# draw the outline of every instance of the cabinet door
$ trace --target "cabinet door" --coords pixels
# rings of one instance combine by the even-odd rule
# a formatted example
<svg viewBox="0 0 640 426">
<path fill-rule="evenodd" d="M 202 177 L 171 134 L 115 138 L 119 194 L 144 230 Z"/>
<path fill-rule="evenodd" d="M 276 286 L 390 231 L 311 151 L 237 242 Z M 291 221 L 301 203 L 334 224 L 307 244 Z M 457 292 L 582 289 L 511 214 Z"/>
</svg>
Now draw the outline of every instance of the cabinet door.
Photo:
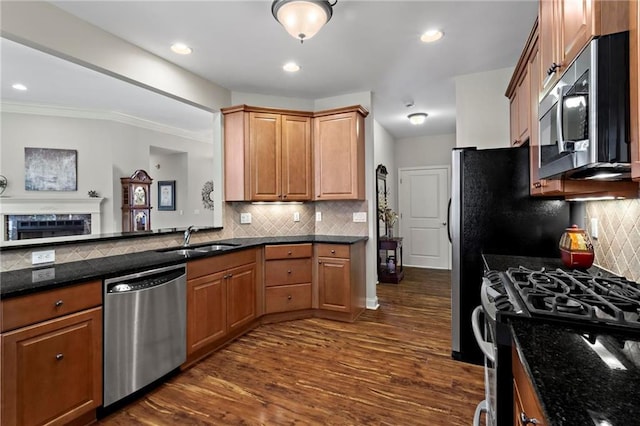
<svg viewBox="0 0 640 426">
<path fill-rule="evenodd" d="M 530 76 L 527 68 L 517 88 L 518 104 L 518 140 L 520 145 L 530 138 L 530 122 L 531 118 L 530 105 Z"/>
<path fill-rule="evenodd" d="M 516 90 L 513 95 L 510 99 L 510 142 L 512 146 L 518 145 L 519 127 L 519 119 L 518 115 L 520 111 L 518 95 L 518 91 Z"/>
<path fill-rule="evenodd" d="M 277 114 L 251 112 L 249 116 L 250 150 L 250 172 L 251 200 L 260 201 L 271 201 L 280 200 L 281 192 L 281 116 Z"/>
<path fill-rule="evenodd" d="M 558 2 L 558 9 L 560 14 L 561 50 L 560 62 L 565 68 L 576 58 L 578 54 L 588 43 L 592 35 L 592 3 L 596 0 L 564 0 Z"/>
<path fill-rule="evenodd" d="M 557 0 L 541 0 L 539 6 L 539 42 L 540 60 L 539 85 L 538 89 L 539 93 L 543 93 L 547 89 L 551 87 L 553 82 L 556 81 L 562 71 L 557 69 L 551 79 L 547 80 L 549 67 L 550 69 L 554 63 L 558 62 L 557 34 L 559 33 L 557 26 Z M 544 85 L 545 81 L 548 84 Z"/>
<path fill-rule="evenodd" d="M 255 292 L 256 286 L 256 264 L 246 265 L 227 271 L 225 275 L 227 282 L 227 314 L 228 330 L 231 331 L 239 327 L 248 323 L 255 318 L 256 312 L 256 296 Z"/>
<path fill-rule="evenodd" d="M 315 173 L 315 198 L 321 200 L 364 199 L 364 147 L 363 120 L 355 113 L 344 113 L 318 117 L 314 118 L 314 151 Z"/>
<path fill-rule="evenodd" d="M 299 201 L 311 200 L 312 177 L 311 166 L 311 119 L 308 117 L 292 116 L 283 115 L 282 118 L 282 142 L 281 146 L 282 154 L 282 200 Z"/>
<path fill-rule="evenodd" d="M 96 308 L 20 329 L 2 335 L 2 424 L 10 425 L 65 424 L 99 406 L 102 402 L 102 308 Z"/>
<path fill-rule="evenodd" d="M 350 293 L 351 295 L 350 278 L 350 261 L 346 259 L 325 258 L 321 257 L 318 260 L 319 309 L 324 309 L 342 312 L 349 312 L 351 306 Z"/>
<path fill-rule="evenodd" d="M 630 3 L 630 50 L 630 64 L 631 106 L 630 122 L 631 130 L 631 147 L 632 177 L 636 180 L 640 180 L 640 78 L 639 74 L 640 64 L 640 4 L 636 1 Z"/>
<path fill-rule="evenodd" d="M 191 354 L 202 347 L 223 337 L 226 332 L 226 283 L 222 272 L 187 281 L 187 355 Z"/>
</svg>

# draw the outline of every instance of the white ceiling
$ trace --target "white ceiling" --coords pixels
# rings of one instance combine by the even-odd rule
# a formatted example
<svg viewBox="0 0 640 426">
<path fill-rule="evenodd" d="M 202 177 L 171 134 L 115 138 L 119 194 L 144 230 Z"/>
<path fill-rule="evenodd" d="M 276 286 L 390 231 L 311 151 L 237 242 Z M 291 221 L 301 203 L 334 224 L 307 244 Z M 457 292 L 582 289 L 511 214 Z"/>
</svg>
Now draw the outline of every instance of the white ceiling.
<svg viewBox="0 0 640 426">
<path fill-rule="evenodd" d="M 316 99 L 369 90 L 374 94 L 373 110 L 376 120 L 396 138 L 455 132 L 455 76 L 497 69 L 515 65 L 537 14 L 538 0 L 489 1 L 366 1 L 340 0 L 334 8 L 333 18 L 315 37 L 301 44 L 286 33 L 271 15 L 271 0 L 252 1 L 56 1 L 52 3 L 68 12 L 232 91 L 307 99 Z M 422 44 L 418 38 L 424 31 L 435 27 L 445 31 L 445 38 L 433 44 Z M 168 49 L 176 41 L 184 42 L 195 50 L 190 56 L 178 56 Z M 405 116 L 413 112 L 428 112 L 429 117 L 423 126 L 411 126 Z M 291 60 L 298 62 L 303 69 L 295 74 L 283 73 L 281 66 Z M 409 109 L 404 106 L 409 99 L 416 105 Z"/>
</svg>

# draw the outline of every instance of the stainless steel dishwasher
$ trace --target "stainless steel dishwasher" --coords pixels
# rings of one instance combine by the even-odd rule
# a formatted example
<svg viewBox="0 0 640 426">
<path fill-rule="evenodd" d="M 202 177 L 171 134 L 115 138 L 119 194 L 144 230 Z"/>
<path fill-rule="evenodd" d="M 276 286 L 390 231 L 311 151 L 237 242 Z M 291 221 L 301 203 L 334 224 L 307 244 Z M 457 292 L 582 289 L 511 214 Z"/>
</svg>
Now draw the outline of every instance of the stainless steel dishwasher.
<svg viewBox="0 0 640 426">
<path fill-rule="evenodd" d="M 104 355 L 103 406 L 106 407 L 149 384 L 175 369 L 186 360 L 186 266 L 182 264 L 104 280 Z"/>
</svg>

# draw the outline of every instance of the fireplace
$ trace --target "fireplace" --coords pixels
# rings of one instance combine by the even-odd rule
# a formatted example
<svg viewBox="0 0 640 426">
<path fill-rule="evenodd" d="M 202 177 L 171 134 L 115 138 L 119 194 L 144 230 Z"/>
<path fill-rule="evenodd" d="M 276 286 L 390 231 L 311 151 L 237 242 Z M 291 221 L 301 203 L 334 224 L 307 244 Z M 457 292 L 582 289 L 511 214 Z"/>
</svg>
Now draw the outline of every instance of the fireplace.
<svg viewBox="0 0 640 426">
<path fill-rule="evenodd" d="M 97 234 L 101 233 L 100 224 L 100 205 L 104 198 L 93 198 L 75 199 L 65 198 L 55 199 L 3 197 L 0 201 L 1 211 L 1 218 L 0 222 L 4 242 L 38 239 L 55 239 L 62 237 L 90 234 Z"/>
</svg>

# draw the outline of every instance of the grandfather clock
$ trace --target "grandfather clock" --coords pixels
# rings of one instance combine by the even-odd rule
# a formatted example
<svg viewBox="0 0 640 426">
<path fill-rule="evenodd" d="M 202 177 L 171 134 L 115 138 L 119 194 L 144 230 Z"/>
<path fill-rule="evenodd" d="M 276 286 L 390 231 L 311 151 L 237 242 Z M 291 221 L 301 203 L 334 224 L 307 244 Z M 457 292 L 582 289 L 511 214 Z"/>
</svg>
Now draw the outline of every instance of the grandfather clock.
<svg viewBox="0 0 640 426">
<path fill-rule="evenodd" d="M 131 177 L 125 177 L 121 178 L 122 194 L 122 232 L 145 231 L 150 230 L 151 196 L 150 192 L 152 180 L 146 171 L 140 169 L 135 171 Z"/>
</svg>

